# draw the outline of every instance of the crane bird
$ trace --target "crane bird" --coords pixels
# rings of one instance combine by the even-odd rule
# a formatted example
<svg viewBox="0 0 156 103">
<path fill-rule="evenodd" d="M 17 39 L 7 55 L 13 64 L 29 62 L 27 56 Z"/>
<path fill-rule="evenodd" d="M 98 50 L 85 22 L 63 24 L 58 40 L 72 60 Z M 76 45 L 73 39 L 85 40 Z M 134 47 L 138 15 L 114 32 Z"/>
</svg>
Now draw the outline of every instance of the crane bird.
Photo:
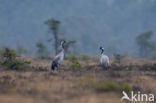
<svg viewBox="0 0 156 103">
<path fill-rule="evenodd" d="M 109 67 L 109 57 L 105 55 L 104 54 L 104 48 L 102 47 L 100 47 L 101 52 L 101 56 L 100 61 L 103 68 L 106 69 Z"/>
<path fill-rule="evenodd" d="M 55 70 L 55 68 L 58 68 L 59 64 L 60 66 L 64 59 L 64 45 L 65 41 L 63 39 L 61 42 L 61 49 L 62 49 L 60 53 L 57 55 L 55 57 L 52 63 L 51 68 L 53 70 Z"/>
</svg>

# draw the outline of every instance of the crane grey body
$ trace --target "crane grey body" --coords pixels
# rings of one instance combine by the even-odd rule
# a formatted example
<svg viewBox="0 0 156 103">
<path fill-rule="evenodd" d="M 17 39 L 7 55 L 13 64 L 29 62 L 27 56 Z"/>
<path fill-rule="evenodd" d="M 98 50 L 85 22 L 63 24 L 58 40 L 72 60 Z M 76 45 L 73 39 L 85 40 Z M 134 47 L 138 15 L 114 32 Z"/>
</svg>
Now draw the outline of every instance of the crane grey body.
<svg viewBox="0 0 156 103">
<path fill-rule="evenodd" d="M 109 57 L 105 55 L 104 54 L 104 48 L 102 47 L 100 47 L 100 49 L 102 52 L 101 51 L 101 56 L 100 60 L 101 64 L 104 69 L 108 69 L 109 65 Z"/>
<path fill-rule="evenodd" d="M 66 41 L 61 41 L 61 47 L 62 49 L 60 53 L 56 56 L 55 57 L 52 63 L 51 68 L 52 70 L 56 70 L 54 69 L 56 68 L 60 67 L 58 66 L 61 65 L 64 59 L 64 50 L 63 46 L 65 42 Z"/>
</svg>

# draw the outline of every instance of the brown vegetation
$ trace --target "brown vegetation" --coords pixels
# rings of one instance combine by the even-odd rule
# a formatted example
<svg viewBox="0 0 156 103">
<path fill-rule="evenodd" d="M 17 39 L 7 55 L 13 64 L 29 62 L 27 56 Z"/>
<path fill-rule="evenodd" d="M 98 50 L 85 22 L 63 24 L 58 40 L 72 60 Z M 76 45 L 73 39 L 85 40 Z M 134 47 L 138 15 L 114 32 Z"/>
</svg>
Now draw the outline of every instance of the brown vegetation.
<svg viewBox="0 0 156 103">
<path fill-rule="evenodd" d="M 83 60 L 79 60 L 79 62 L 85 71 L 73 71 L 71 66 L 68 66 L 67 63 L 71 61 L 65 61 L 61 67 L 57 70 L 52 73 L 50 69 L 51 61 L 50 59 L 38 59 L 34 57 L 20 57 L 20 59 L 29 61 L 33 62 L 29 65 L 29 69 L 25 70 L 26 71 L 7 70 L 2 67 L 0 69 L 0 103 L 120 103 L 122 95 L 121 90 L 123 88 L 131 88 L 135 91 L 140 91 L 144 93 L 152 93 L 156 94 L 156 61 L 152 60 L 143 59 L 129 58 L 124 58 L 119 65 L 113 62 L 113 59 L 111 59 L 111 65 L 109 70 L 103 70 L 100 66 L 98 58 L 92 58 L 86 62 Z"/>
</svg>

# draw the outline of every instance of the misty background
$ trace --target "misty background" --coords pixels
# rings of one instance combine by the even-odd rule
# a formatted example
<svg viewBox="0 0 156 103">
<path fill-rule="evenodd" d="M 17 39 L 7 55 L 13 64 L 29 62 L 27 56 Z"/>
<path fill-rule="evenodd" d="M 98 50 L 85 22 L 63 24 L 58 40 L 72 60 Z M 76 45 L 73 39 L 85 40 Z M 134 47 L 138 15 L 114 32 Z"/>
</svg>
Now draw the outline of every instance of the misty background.
<svg viewBox="0 0 156 103">
<path fill-rule="evenodd" d="M 61 23 L 60 27 L 59 32 L 64 38 L 71 40 L 76 40 L 76 52 L 83 53 L 93 55 L 97 55 L 100 53 L 99 46 L 104 46 L 106 54 L 111 55 L 114 53 L 124 53 L 130 56 L 138 56 L 138 48 L 136 44 L 136 37 L 142 33 L 147 31 L 152 30 L 154 35 L 152 39 L 156 42 L 156 0 L 0 0 L 0 47 L 7 46 L 16 49 L 17 45 L 21 45 L 28 49 L 30 52 L 29 54 L 33 55 L 36 50 L 35 43 L 39 41 L 44 42 L 50 49 L 52 46 L 52 44 L 47 43 L 47 39 L 50 38 L 49 30 L 48 26 L 43 23 L 50 18 L 54 18 L 60 21 Z M 54 54 L 53 50 L 49 49 L 50 53 Z"/>
</svg>

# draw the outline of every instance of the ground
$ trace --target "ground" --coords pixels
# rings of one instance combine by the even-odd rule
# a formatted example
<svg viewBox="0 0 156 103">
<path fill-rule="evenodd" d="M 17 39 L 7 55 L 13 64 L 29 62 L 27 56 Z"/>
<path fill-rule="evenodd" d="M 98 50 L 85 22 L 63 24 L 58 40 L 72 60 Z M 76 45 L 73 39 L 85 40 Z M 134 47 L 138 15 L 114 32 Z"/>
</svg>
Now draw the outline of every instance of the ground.
<svg viewBox="0 0 156 103">
<path fill-rule="evenodd" d="M 127 58 L 121 61 L 121 64 L 114 67 L 113 60 L 111 58 L 111 67 L 107 70 L 103 70 L 99 64 L 99 60 L 97 58 L 93 58 L 90 60 L 85 61 L 81 60 L 80 62 L 82 65 L 84 71 L 76 71 L 71 69 L 67 64 L 68 61 L 64 61 L 63 65 L 59 68 L 53 72 L 50 70 L 51 60 L 49 59 L 39 59 L 35 57 L 30 57 L 26 60 L 31 60 L 30 69 L 25 70 L 23 71 L 9 70 L 1 67 L 0 72 L 0 103 L 121 103 L 122 92 L 118 91 L 103 91 L 101 92 L 97 91 L 94 85 L 97 85 L 95 81 L 107 81 L 119 84 L 122 83 L 128 83 L 131 88 L 135 91 L 140 91 L 144 93 L 152 93 L 156 95 L 156 61 L 147 59 Z M 123 103 L 129 103 L 131 102 L 125 101 Z M 94 80 L 91 84 L 90 80 Z M 143 103 L 150 103 L 148 102 L 140 102 Z M 21 58 L 25 60 L 25 57 Z M 122 68 L 118 67 L 122 66 Z"/>
</svg>

